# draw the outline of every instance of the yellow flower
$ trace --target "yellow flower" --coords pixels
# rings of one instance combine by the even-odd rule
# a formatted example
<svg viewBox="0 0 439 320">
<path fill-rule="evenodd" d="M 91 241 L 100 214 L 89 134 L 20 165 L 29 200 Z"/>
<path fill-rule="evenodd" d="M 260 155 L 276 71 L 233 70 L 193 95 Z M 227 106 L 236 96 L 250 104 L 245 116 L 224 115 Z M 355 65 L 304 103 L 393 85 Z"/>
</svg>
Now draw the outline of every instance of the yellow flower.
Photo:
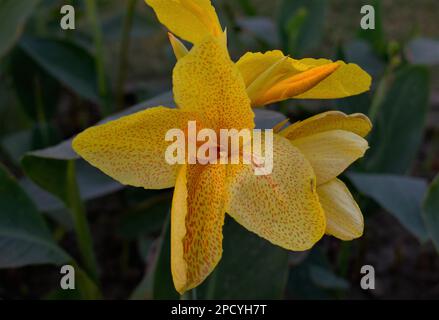
<svg viewBox="0 0 439 320">
<path fill-rule="evenodd" d="M 300 122 L 296 122 L 279 133 L 283 137 L 287 138 L 306 158 L 312 166 L 316 176 L 319 199 L 326 217 L 326 233 L 334 236 L 342 240 L 350 240 L 360 237 L 363 232 L 363 217 L 359 208 L 346 186 L 337 177 L 352 163 L 363 156 L 368 147 L 367 141 L 363 138 L 370 132 L 372 125 L 369 119 L 364 114 L 353 114 L 348 116 L 341 112 L 335 111 L 329 111 L 317 115 Z"/>
<path fill-rule="evenodd" d="M 187 129 L 188 121 L 194 120 L 204 128 L 216 129 L 254 129 L 254 116 L 242 77 L 235 64 L 231 60 L 221 38 L 207 36 L 193 47 L 190 52 L 177 62 L 173 72 L 173 93 L 178 109 L 155 107 L 105 124 L 90 128 L 79 134 L 73 141 L 73 147 L 84 159 L 121 183 L 151 189 L 175 187 L 171 213 L 171 267 L 174 283 L 178 292 L 182 293 L 200 284 L 214 269 L 222 255 L 222 228 L 226 212 L 245 227 L 273 243 L 290 250 L 305 250 L 310 248 L 324 235 L 326 223 L 316 190 L 316 176 L 308 160 L 287 138 L 275 134 L 273 142 L 273 172 L 266 176 L 255 176 L 252 165 L 244 164 L 195 164 L 171 165 L 166 162 L 164 155 L 171 142 L 165 142 L 165 135 L 169 129 Z"/>
<path fill-rule="evenodd" d="M 289 250 L 299 251 L 311 248 L 325 232 L 346 240 L 360 236 L 363 228 L 361 212 L 347 189 L 336 177 L 367 150 L 367 143 L 363 138 L 370 129 L 370 121 L 363 115 L 348 116 L 338 112 L 325 113 L 292 125 L 273 137 L 273 172 L 265 176 L 255 176 L 252 164 L 191 164 L 169 165 L 164 156 L 171 142 L 165 140 L 166 133 L 171 129 L 188 130 L 188 121 L 196 121 L 203 128 L 210 128 L 217 132 L 222 129 L 254 129 L 254 115 L 250 106 L 277 101 L 290 97 L 336 97 L 366 90 L 365 84 L 353 85 L 351 79 L 360 80 L 368 77 L 360 68 L 340 62 L 334 63 L 323 60 L 295 60 L 285 57 L 279 50 L 265 53 L 248 53 L 235 64 L 231 61 L 225 45 L 226 41 L 214 9 L 208 0 L 146 0 L 154 8 L 160 20 L 172 31 L 184 39 L 194 43 L 194 47 L 189 51 L 171 35 L 171 42 L 179 59 L 173 71 L 173 93 L 178 110 L 160 106 L 136 113 L 105 124 L 87 129 L 73 140 L 73 149 L 87 161 L 123 184 L 153 189 L 175 187 L 171 213 L 171 268 L 175 287 L 180 294 L 198 285 L 212 272 L 222 256 L 222 228 L 226 212 L 246 228 L 273 243 Z"/>
<path fill-rule="evenodd" d="M 333 62 L 326 59 L 314 59 L 308 58 L 297 60 L 286 56 L 278 50 L 261 53 L 253 53 L 249 52 L 240 58 L 236 64 L 243 77 L 252 106 L 261 106 L 290 98 L 305 99 L 328 99 L 341 98 L 359 94 L 369 90 L 372 78 L 356 64 L 347 64 L 342 61 Z M 172 32 L 183 39 L 195 44 L 208 35 L 224 38 L 218 18 L 209 0 L 145 0 L 155 11 L 160 21 Z M 181 58 L 187 51 L 182 43 L 172 35 L 169 36 L 177 58 Z"/>
<path fill-rule="evenodd" d="M 336 177 L 353 162 L 363 156 L 368 147 L 368 143 L 363 137 L 367 135 L 372 126 L 366 115 L 356 114 L 348 116 L 340 112 L 328 112 L 317 115 L 306 120 L 292 125 L 279 134 L 287 138 L 306 156 L 317 176 L 317 190 L 327 221 L 326 232 L 343 240 L 349 240 L 361 236 L 363 231 L 363 218 L 360 210 L 346 186 Z M 290 98 L 305 99 L 327 99 L 340 98 L 355 95 L 369 90 L 372 78 L 356 64 L 347 64 L 342 61 L 333 62 L 326 59 L 315 59 L 307 58 L 298 60 L 287 57 L 279 50 L 262 53 L 247 53 L 239 59 L 236 65 L 242 75 L 252 107 L 261 106 Z M 207 35 L 224 38 L 225 34 L 218 32 L 222 29 L 210 0 L 187 0 L 183 1 L 145 0 L 155 11 L 160 21 L 172 32 L 187 41 L 195 43 Z M 173 34 L 168 34 L 177 60 L 187 55 L 187 49 Z M 189 36 L 186 27 L 194 22 L 198 27 L 192 29 Z M 201 23 L 200 16 L 209 17 L 208 22 Z M 233 217 L 239 221 L 246 221 L 245 217 Z M 204 10 L 205 15 L 199 15 L 200 10 Z M 192 3 L 192 12 L 188 3 Z M 180 13 L 185 10 L 185 14 Z"/>
</svg>

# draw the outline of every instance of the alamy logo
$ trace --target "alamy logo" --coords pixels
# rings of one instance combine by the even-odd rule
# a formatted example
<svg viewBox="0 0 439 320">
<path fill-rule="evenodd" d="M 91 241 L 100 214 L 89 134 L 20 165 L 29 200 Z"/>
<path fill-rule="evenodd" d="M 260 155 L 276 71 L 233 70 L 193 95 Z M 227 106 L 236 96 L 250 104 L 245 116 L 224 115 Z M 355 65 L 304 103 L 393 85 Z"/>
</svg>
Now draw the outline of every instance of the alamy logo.
<svg viewBox="0 0 439 320">
<path fill-rule="evenodd" d="M 60 281 L 60 287 L 64 290 L 74 290 L 75 288 L 75 270 L 73 266 L 69 265 L 63 265 L 60 270 L 60 274 L 63 274 Z"/>
<path fill-rule="evenodd" d="M 65 5 L 61 7 L 60 12 L 63 16 L 60 21 L 60 25 L 63 30 L 74 30 L 75 28 L 75 10 L 73 6 L 71 5 Z"/>
<path fill-rule="evenodd" d="M 363 265 L 361 268 L 360 273 L 365 275 L 361 278 L 360 285 L 363 290 L 374 290 L 375 288 L 375 270 L 373 266 L 369 265 Z"/>
<path fill-rule="evenodd" d="M 361 14 L 364 14 L 360 22 L 360 25 L 363 30 L 367 30 L 372 29 L 370 30 L 375 30 L 375 8 L 371 5 L 363 5 L 361 9 Z"/>
<path fill-rule="evenodd" d="M 176 129 L 170 129 L 165 136 L 165 141 L 172 142 L 167 148 L 165 154 L 165 159 L 167 163 L 172 165 L 177 164 L 237 164 L 241 163 L 251 165 L 255 175 L 267 175 L 272 173 L 273 167 L 273 129 L 267 129 L 263 130 L 257 129 L 243 129 L 238 131 L 237 129 L 220 129 L 218 132 L 212 129 L 203 128 L 198 131 L 196 121 L 188 121 L 188 125 L 186 130 Z"/>
</svg>

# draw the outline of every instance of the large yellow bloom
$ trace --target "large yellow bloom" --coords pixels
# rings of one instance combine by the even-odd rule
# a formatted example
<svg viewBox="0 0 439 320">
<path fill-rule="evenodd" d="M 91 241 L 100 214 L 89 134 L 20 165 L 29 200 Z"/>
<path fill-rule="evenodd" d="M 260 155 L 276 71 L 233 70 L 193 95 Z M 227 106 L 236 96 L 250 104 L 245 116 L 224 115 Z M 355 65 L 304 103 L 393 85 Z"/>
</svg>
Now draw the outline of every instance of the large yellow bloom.
<svg viewBox="0 0 439 320">
<path fill-rule="evenodd" d="M 254 53 L 249 52 L 240 58 L 236 64 L 243 77 L 252 106 L 262 106 L 267 104 L 292 98 L 299 99 L 330 99 L 341 98 L 359 94 L 369 90 L 371 83 L 371 77 L 356 64 L 347 64 L 342 61 L 333 62 L 327 59 L 316 59 L 308 58 L 297 60 L 286 56 L 279 50 Z M 154 10 L 158 18 L 171 32 L 185 40 L 195 44 L 208 34 L 224 39 L 225 35 L 221 31 L 221 25 L 210 0 L 145 0 Z M 180 58 L 185 55 L 187 51 L 182 43 L 171 34 L 170 39 L 177 57 Z"/>
<path fill-rule="evenodd" d="M 336 178 L 342 172 L 353 162 L 363 156 L 368 147 L 367 141 L 363 139 L 369 132 L 372 126 L 369 119 L 364 114 L 355 114 L 348 116 L 340 112 L 327 112 L 292 125 L 279 134 L 287 138 L 306 156 L 317 176 L 317 190 L 327 221 L 326 232 L 343 240 L 350 240 L 361 236 L 363 232 L 363 218 L 360 210 L 346 186 Z M 307 58 L 298 60 L 285 56 L 279 49 L 262 53 L 247 53 L 239 59 L 236 65 L 242 76 L 253 108 L 291 98 L 304 99 L 329 99 L 346 97 L 362 93 L 370 89 L 371 77 L 356 64 L 347 64 L 342 61 L 333 62 L 327 59 L 317 59 Z M 183 39 L 195 44 L 205 36 L 210 35 L 221 39 L 225 43 L 225 32 L 221 33 L 221 25 L 210 0 L 145 0 L 154 10 L 161 22 L 172 32 Z M 187 49 L 171 32 L 169 36 L 176 58 L 180 59 L 188 53 Z M 247 217 L 233 217 L 239 221 L 246 221 Z"/>
<path fill-rule="evenodd" d="M 156 107 L 86 130 L 74 139 L 73 147 L 84 159 L 121 183 L 151 189 L 175 187 L 171 213 L 171 268 L 175 287 L 180 294 L 198 285 L 212 272 L 222 255 L 222 228 L 226 212 L 245 227 L 273 243 L 287 249 L 296 251 L 310 249 L 326 232 L 342 239 L 351 239 L 361 235 L 363 228 L 361 212 L 347 189 L 336 177 L 365 152 L 368 143 L 362 138 L 370 129 L 370 121 L 363 115 L 348 116 L 337 112 L 325 113 L 293 125 L 274 136 L 273 151 L 274 155 L 273 172 L 266 176 L 256 176 L 250 164 L 200 164 L 168 165 L 164 156 L 167 148 L 171 143 L 164 140 L 169 129 L 187 129 L 188 121 L 194 120 L 204 128 L 219 129 L 254 129 L 254 115 L 250 106 L 313 93 L 314 97 L 338 97 L 363 92 L 369 84 L 353 85 L 351 81 L 369 77 L 362 70 L 355 66 L 318 60 L 298 61 L 285 57 L 278 51 L 245 55 L 236 65 L 231 61 L 225 45 L 225 38 L 214 10 L 209 0 L 146 0 L 154 7 L 160 20 L 179 36 L 195 44 L 189 52 L 176 40 L 173 45 L 180 58 L 173 71 L 173 91 L 177 109 Z"/>
<path fill-rule="evenodd" d="M 306 250 L 313 246 L 324 234 L 326 223 L 316 190 L 316 177 L 310 163 L 300 151 L 284 137 L 275 134 L 273 145 L 273 172 L 266 176 L 256 176 L 251 165 L 242 164 L 170 165 L 165 161 L 165 152 L 170 143 L 165 141 L 166 131 L 176 128 L 186 129 L 189 120 L 195 120 L 204 127 L 216 130 L 225 129 L 252 129 L 254 125 L 254 116 L 242 77 L 235 64 L 231 61 L 227 51 L 221 40 L 208 35 L 203 41 L 198 42 L 186 56 L 178 61 L 173 71 L 173 86 L 174 96 L 178 109 L 155 107 L 84 131 L 73 140 L 73 149 L 90 163 L 121 183 L 151 189 L 175 187 L 171 213 L 171 266 L 175 288 L 181 293 L 196 286 L 204 280 L 215 267 L 222 255 L 222 228 L 226 212 L 247 228 L 275 244 L 290 250 Z"/>
</svg>

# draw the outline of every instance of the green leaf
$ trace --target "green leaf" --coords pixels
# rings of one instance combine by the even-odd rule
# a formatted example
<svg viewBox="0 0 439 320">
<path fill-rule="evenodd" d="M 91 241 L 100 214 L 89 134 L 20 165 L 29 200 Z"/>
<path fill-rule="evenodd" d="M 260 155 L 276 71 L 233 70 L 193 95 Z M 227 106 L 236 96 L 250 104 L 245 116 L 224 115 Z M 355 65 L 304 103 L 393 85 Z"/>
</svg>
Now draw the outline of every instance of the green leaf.
<svg viewBox="0 0 439 320">
<path fill-rule="evenodd" d="M 289 298 L 302 299 L 327 299 L 331 298 L 330 292 L 318 284 L 322 281 L 319 274 L 312 276 L 311 271 L 312 268 L 319 268 L 329 270 L 330 265 L 326 258 L 319 248 L 320 247 L 315 247 L 307 252 L 292 253 L 291 257 L 299 256 L 300 262 L 293 265 L 289 272 L 288 280 L 287 293 Z M 302 257 L 306 254 L 305 258 Z"/>
<path fill-rule="evenodd" d="M 169 214 L 166 222 L 165 222 L 160 244 L 160 250 L 156 261 L 154 274 L 152 287 L 153 297 L 155 299 L 163 300 L 164 299 L 176 299 L 180 296 L 175 289 L 173 282 L 171 270 L 171 235 L 170 214 Z"/>
<path fill-rule="evenodd" d="M 244 12 L 247 16 L 253 16 L 257 13 L 255 8 L 251 2 L 250 0 L 238 0 L 239 5 L 240 5 Z"/>
<path fill-rule="evenodd" d="M 377 115 L 373 121 L 374 127 L 370 140 L 371 147 L 366 156 L 366 166 L 368 171 L 401 174 L 407 172 L 410 168 L 419 148 L 424 130 L 428 108 L 429 94 L 429 79 L 427 71 L 424 67 L 416 66 L 410 66 L 403 69 L 395 75 L 395 78 L 390 85 L 387 93 L 373 112 Z"/>
<path fill-rule="evenodd" d="M 18 164 L 23 154 L 31 150 L 32 150 L 32 130 L 25 130 L 23 131 L 19 131 L 5 136 L 0 140 L 0 144 L 2 149 L 11 161 Z"/>
<path fill-rule="evenodd" d="M 363 30 L 365 29 L 360 28 L 358 34 L 359 38 L 363 39 L 367 41 L 371 44 L 377 54 L 384 54 L 386 49 L 386 43 L 383 26 L 382 21 L 383 21 L 382 16 L 382 9 L 381 0 L 373 0 L 370 4 L 374 7 L 375 11 L 375 29 L 369 29 Z"/>
<path fill-rule="evenodd" d="M 347 290 L 349 287 L 349 283 L 344 279 L 336 275 L 333 271 L 328 268 L 323 268 L 325 267 L 315 265 L 311 265 L 309 271 L 311 280 L 318 286 L 324 289 L 339 290 Z"/>
<path fill-rule="evenodd" d="M 12 48 L 21 35 L 27 20 L 37 5 L 40 0 L 28 0 L 24 1 L 10 0 L 0 0 L 0 58 L 10 49 Z"/>
<path fill-rule="evenodd" d="M 302 7 L 292 16 L 289 18 L 285 28 L 288 35 L 288 52 L 295 52 L 299 51 L 298 42 L 299 42 L 299 38 L 301 34 L 302 27 L 306 20 L 308 13 L 306 8 Z"/>
<path fill-rule="evenodd" d="M 209 299 L 278 299 L 282 297 L 287 284 L 288 266 L 288 252 L 281 248 L 272 244 L 266 240 L 245 229 L 232 219 L 227 217 L 225 223 L 223 231 L 224 236 L 223 243 L 223 254 L 222 258 L 214 272 L 200 288 L 200 296 Z"/>
<path fill-rule="evenodd" d="M 20 184 L 23 189 L 34 202 L 39 212 L 45 214 L 59 224 L 69 231 L 73 229 L 74 225 L 73 220 L 71 214 L 64 203 L 58 198 L 40 187 L 27 177 L 23 177 L 20 181 Z"/>
<path fill-rule="evenodd" d="M 63 161 L 63 160 L 39 157 L 32 153 L 28 153 L 22 160 L 22 165 L 26 175 L 32 179 L 35 183 L 52 194 L 53 194 L 63 201 L 64 203 L 68 204 L 70 203 L 69 192 L 70 194 L 69 185 L 67 181 L 68 161 Z"/>
<path fill-rule="evenodd" d="M 294 49 L 294 52 L 288 52 L 294 55 L 294 57 L 302 57 L 320 45 L 323 34 L 328 6 L 328 1 L 324 0 L 296 0 L 294 1 L 284 0 L 280 8 L 279 23 L 279 28 L 284 45 L 284 49 Z"/>
<path fill-rule="evenodd" d="M 83 48 L 73 43 L 64 40 L 50 39 L 45 39 L 30 37 L 26 37 L 20 43 L 20 47 L 42 68 L 51 75 L 80 96 L 93 102 L 100 103 L 100 97 L 96 81 L 96 69 L 93 57 Z"/>
<path fill-rule="evenodd" d="M 439 175 L 437 175 L 433 182 L 429 187 L 427 193 L 423 206 L 423 216 L 425 223 L 426 227 L 435 246 L 439 254 Z"/>
<path fill-rule="evenodd" d="M 158 244 L 158 252 L 156 253 L 154 261 L 149 271 L 135 290 L 131 296 L 131 299 L 156 299 L 160 300 L 167 299 L 178 299 L 179 295 L 175 289 L 172 278 L 171 269 L 171 263 L 170 259 L 171 255 L 170 234 L 171 227 L 170 226 L 170 215 L 169 213 L 164 225 Z"/>
<path fill-rule="evenodd" d="M 82 201 L 86 201 L 98 198 L 102 196 L 116 192 L 124 188 L 124 186 L 82 160 L 76 160 L 76 176 L 79 190 Z M 66 211 L 66 204 L 28 179 L 23 179 L 19 182 L 37 206 L 39 210 L 44 212 L 66 227 L 70 229 L 73 225 L 72 217 Z M 42 166 L 40 174 L 43 175 L 46 171 L 48 176 L 52 173 L 51 162 L 50 154 L 40 154 L 30 153 L 29 155 L 38 159 L 48 159 L 41 161 Z M 61 171 L 59 174 L 63 174 Z"/>
<path fill-rule="evenodd" d="M 42 123 L 50 120 L 54 114 L 58 103 L 60 84 L 34 61 L 25 51 L 20 48 L 16 48 L 12 53 L 11 58 L 11 63 L 8 71 L 11 75 L 14 90 L 19 101 L 24 111 L 35 121 Z"/>
<path fill-rule="evenodd" d="M 43 148 L 55 142 L 58 134 L 52 125 L 46 124 L 40 125 L 36 124 L 31 128 L 26 130 L 14 132 L 14 133 L 6 135 L 0 140 L 0 145 L 11 161 L 15 164 L 19 164 L 24 154 L 32 150 Z"/>
<path fill-rule="evenodd" d="M 161 229 L 163 225 L 170 208 L 171 197 L 170 194 L 162 194 L 155 196 L 153 196 L 146 200 L 124 215 L 120 223 L 119 231 L 122 236 L 128 239 L 134 239 Z"/>
<path fill-rule="evenodd" d="M 20 106 L 17 98 L 15 94 L 11 88 L 9 81 L 2 81 L 0 84 L 0 136 L 3 137 L 6 135 L 22 130 L 29 128 L 32 124 L 28 116 L 24 112 Z M 5 68 L 6 64 L 4 63 L 0 63 L 0 75 L 5 78 L 6 72 Z"/>
<path fill-rule="evenodd" d="M 360 192 L 376 201 L 382 207 L 391 214 L 408 230 L 422 242 L 428 240 L 428 235 L 421 214 L 422 201 L 424 197 L 427 187 L 425 180 L 411 177 L 390 175 L 378 174 L 348 173 L 348 178 Z"/>
<path fill-rule="evenodd" d="M 65 160 L 47 157 L 43 157 L 38 153 L 28 153 L 22 160 L 22 166 L 27 176 L 33 180 L 37 185 L 59 198 L 71 212 L 75 228 L 78 244 L 86 270 L 91 278 L 95 281 L 97 280 L 97 265 L 92 245 L 92 240 L 89 228 L 85 214 L 85 209 L 81 200 L 77 183 L 75 164 L 75 160 Z"/>
<path fill-rule="evenodd" d="M 366 93 L 361 94 L 336 100 L 334 103 L 336 109 L 348 114 L 359 113 L 368 114 L 370 108 L 371 100 L 370 95 L 367 91 Z"/>
<path fill-rule="evenodd" d="M 32 202 L 18 184 L 16 180 L 12 177 L 2 165 L 0 167 L 0 268 L 8 268 L 19 267 L 32 264 L 39 264 L 52 263 L 58 265 L 67 262 L 70 258 L 54 241 L 43 219 Z"/>
</svg>

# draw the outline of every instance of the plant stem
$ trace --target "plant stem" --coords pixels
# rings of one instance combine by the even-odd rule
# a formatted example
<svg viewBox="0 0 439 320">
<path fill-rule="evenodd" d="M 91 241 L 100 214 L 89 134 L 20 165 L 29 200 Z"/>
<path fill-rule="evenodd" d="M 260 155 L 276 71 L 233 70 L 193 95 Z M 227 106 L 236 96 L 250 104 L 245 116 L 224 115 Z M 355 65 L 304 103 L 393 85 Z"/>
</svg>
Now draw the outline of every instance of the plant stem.
<svg viewBox="0 0 439 320">
<path fill-rule="evenodd" d="M 94 44 L 95 48 L 95 60 L 97 75 L 97 80 L 99 93 L 103 104 L 103 110 L 105 116 L 111 113 L 108 96 L 106 79 L 105 70 L 104 58 L 103 41 L 102 31 L 100 26 L 97 12 L 96 7 L 96 0 L 85 0 L 87 15 L 93 31 Z"/>
<path fill-rule="evenodd" d="M 127 70 L 128 59 L 128 55 L 130 44 L 130 36 L 132 25 L 136 0 L 128 0 L 126 7 L 126 11 L 123 23 L 120 45 L 119 60 L 119 66 L 117 79 L 116 90 L 116 95 L 117 107 L 122 110 L 123 107 L 124 85 L 125 85 Z"/>
<path fill-rule="evenodd" d="M 348 272 L 349 264 L 349 260 L 351 252 L 351 244 L 348 242 L 343 242 L 342 241 L 341 246 L 339 251 L 337 264 L 338 264 L 339 273 L 342 277 L 346 277 Z"/>
<path fill-rule="evenodd" d="M 67 169 L 68 193 L 68 205 L 71 210 L 74 222 L 74 226 L 76 234 L 79 249 L 85 269 L 93 281 L 98 282 L 97 262 L 95 257 L 90 229 L 88 223 L 84 206 L 80 197 L 76 179 L 75 166 L 75 160 L 69 160 Z"/>
<path fill-rule="evenodd" d="M 192 296 L 192 300 L 197 300 L 197 293 L 196 288 L 193 288 L 191 291 Z"/>
<path fill-rule="evenodd" d="M 197 300 L 197 297 L 196 288 L 190 290 L 185 292 L 184 294 L 180 296 L 180 300 Z"/>
<path fill-rule="evenodd" d="M 217 281 L 217 274 L 218 274 L 215 270 L 210 277 L 209 280 L 207 288 L 206 299 L 210 300 L 215 298 L 215 292 Z"/>
<path fill-rule="evenodd" d="M 189 291 L 187 291 L 182 295 L 180 296 L 180 300 L 191 300 L 191 295 Z"/>
</svg>

